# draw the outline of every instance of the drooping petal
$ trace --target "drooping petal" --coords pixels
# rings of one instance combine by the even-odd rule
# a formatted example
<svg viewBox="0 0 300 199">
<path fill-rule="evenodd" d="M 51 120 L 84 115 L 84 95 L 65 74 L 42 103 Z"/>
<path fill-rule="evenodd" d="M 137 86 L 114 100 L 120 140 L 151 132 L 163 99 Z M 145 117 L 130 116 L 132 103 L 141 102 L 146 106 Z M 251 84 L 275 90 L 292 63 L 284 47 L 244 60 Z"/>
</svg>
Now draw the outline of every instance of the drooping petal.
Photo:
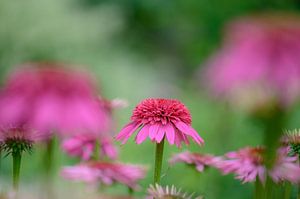
<svg viewBox="0 0 300 199">
<path fill-rule="evenodd" d="M 116 140 L 122 141 L 122 144 L 126 143 L 126 142 L 129 138 L 137 129 L 140 125 L 141 124 L 133 122 L 131 123 L 130 123 L 124 127 L 118 135 L 117 134 Z"/>
<path fill-rule="evenodd" d="M 148 136 L 149 134 L 149 125 L 146 125 L 142 127 L 142 128 L 138 133 L 135 139 L 137 144 L 141 144 Z"/>
<path fill-rule="evenodd" d="M 151 140 L 154 140 L 159 129 L 159 124 L 153 124 L 155 125 L 151 125 L 149 129 L 149 136 Z"/>
<path fill-rule="evenodd" d="M 165 126 L 164 125 L 160 125 L 160 126 L 155 138 L 156 142 L 159 143 L 163 140 L 165 133 Z"/>
<path fill-rule="evenodd" d="M 173 125 L 167 125 L 163 128 L 165 128 L 166 136 L 168 141 L 172 146 L 175 142 L 175 131 Z"/>
<path fill-rule="evenodd" d="M 87 144 L 83 150 L 82 159 L 86 161 L 87 160 L 89 160 L 92 155 L 94 149 L 94 145 L 90 143 L 91 144 Z"/>
<path fill-rule="evenodd" d="M 182 132 L 192 137 L 197 144 L 203 144 L 204 142 L 204 141 L 192 127 L 184 123 L 184 122 L 179 121 L 175 123 L 175 126 Z"/>
</svg>

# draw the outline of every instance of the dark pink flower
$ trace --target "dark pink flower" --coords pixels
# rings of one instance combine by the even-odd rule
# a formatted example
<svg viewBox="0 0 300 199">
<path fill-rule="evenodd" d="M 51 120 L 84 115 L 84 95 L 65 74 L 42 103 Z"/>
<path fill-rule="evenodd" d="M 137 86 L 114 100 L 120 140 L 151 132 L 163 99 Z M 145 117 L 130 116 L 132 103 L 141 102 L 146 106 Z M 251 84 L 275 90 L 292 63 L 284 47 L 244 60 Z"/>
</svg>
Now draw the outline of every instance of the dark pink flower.
<svg viewBox="0 0 300 199">
<path fill-rule="evenodd" d="M 61 68 L 62 65 L 39 63 L 26 64 L 24 68 L 18 70 L 10 76 L 0 95 L 0 124 L 18 126 L 25 124 L 33 128 L 43 132 L 57 132 L 67 134 L 86 132 L 97 134 L 101 132 L 110 130 L 111 120 L 109 109 L 105 108 L 101 100 L 97 99 L 95 86 L 89 75 L 78 71 L 73 71 Z"/>
<path fill-rule="evenodd" d="M 63 150 L 71 156 L 79 157 L 83 160 L 90 160 L 92 157 L 93 153 L 95 150 L 96 145 L 99 144 L 99 148 L 101 152 L 100 157 L 95 157 L 98 158 L 102 157 L 102 155 L 106 156 L 114 160 L 117 156 L 117 150 L 113 144 L 112 145 L 112 140 L 108 137 L 102 137 L 100 138 L 92 137 L 88 135 L 74 135 L 76 136 L 67 139 L 63 141 L 62 148 Z"/>
<path fill-rule="evenodd" d="M 297 162 L 296 163 L 297 158 L 288 156 L 287 150 L 279 149 L 277 155 L 276 160 L 272 169 L 268 170 L 267 169 L 264 163 L 264 148 L 260 147 L 246 147 L 234 152 L 227 153 L 225 156 L 227 159 L 220 162 L 217 167 L 225 174 L 232 173 L 236 174 L 236 178 L 244 182 L 250 182 L 255 181 L 257 176 L 261 182 L 264 183 L 267 175 L 270 175 L 272 179 L 276 182 L 283 181 L 288 181 L 294 183 L 300 182 L 300 168 Z"/>
<path fill-rule="evenodd" d="M 100 162 L 90 162 L 83 164 L 79 165 L 70 167 L 65 167 L 62 171 L 62 176 L 67 179 L 77 181 L 82 181 L 87 183 L 96 184 L 102 184 L 111 185 L 114 183 L 120 183 L 134 189 L 138 188 L 137 181 L 145 177 L 146 172 L 145 168 L 140 166 L 125 164 L 118 163 Z"/>
<path fill-rule="evenodd" d="M 228 36 L 222 49 L 208 61 L 207 79 L 206 80 L 216 94 L 220 94 L 227 97 L 235 104 L 249 106 L 264 106 L 277 101 L 283 105 L 288 105 L 298 99 L 300 92 L 300 28 L 299 19 L 295 17 L 283 16 L 267 16 L 263 17 L 244 18 L 233 23 L 229 27 Z"/>
<path fill-rule="evenodd" d="M 137 129 L 141 127 L 135 139 L 137 144 L 141 143 L 148 137 L 154 142 L 160 143 L 165 137 L 172 146 L 175 143 L 179 148 L 182 141 L 189 145 L 188 136 L 192 138 L 198 145 L 204 143 L 203 139 L 199 136 L 197 132 L 191 127 L 191 116 L 189 111 L 184 104 L 177 100 L 169 99 L 147 99 L 141 102 L 134 110 L 131 118 L 131 122 L 125 126 L 117 136 L 116 139 L 122 141 L 122 143 L 126 143 L 129 138 Z"/>
<path fill-rule="evenodd" d="M 195 165 L 197 170 L 200 172 L 203 172 L 206 166 L 216 166 L 221 160 L 221 158 L 212 155 L 196 153 L 192 153 L 187 151 L 175 155 L 169 160 L 170 164 L 174 164 L 180 162 L 187 163 L 185 164 Z"/>
</svg>

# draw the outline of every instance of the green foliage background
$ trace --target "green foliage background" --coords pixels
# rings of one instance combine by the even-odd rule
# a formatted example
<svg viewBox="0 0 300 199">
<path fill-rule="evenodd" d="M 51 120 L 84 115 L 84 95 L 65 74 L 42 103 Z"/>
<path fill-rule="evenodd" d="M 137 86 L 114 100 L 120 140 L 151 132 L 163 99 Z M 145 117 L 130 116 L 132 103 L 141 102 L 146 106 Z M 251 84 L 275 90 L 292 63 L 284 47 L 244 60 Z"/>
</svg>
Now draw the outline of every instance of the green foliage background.
<svg viewBox="0 0 300 199">
<path fill-rule="evenodd" d="M 103 94 L 109 98 L 121 98 L 129 100 L 130 106 L 123 110 L 116 111 L 115 115 L 117 123 L 116 132 L 128 121 L 132 109 L 141 99 L 149 97 L 163 97 L 178 98 L 188 106 L 193 116 L 193 125 L 206 141 L 204 148 L 192 144 L 188 149 L 197 152 L 205 152 L 220 155 L 247 145 L 252 146 L 261 143 L 262 128 L 249 118 L 246 113 L 235 111 L 227 105 L 209 98 L 197 77 L 202 63 L 216 50 L 221 46 L 222 37 L 225 24 L 236 17 L 263 12 L 298 12 L 300 2 L 296 0 L 188 0 L 159 1 L 155 0 L 34 0 L 18 1 L 14 0 L 1 0 L 0 6 L 0 78 L 4 83 L 6 75 L 21 63 L 31 61 L 58 61 L 83 66 L 94 74 Z M 251 198 L 253 184 L 247 184 L 243 185 L 231 176 L 223 176 L 217 171 L 211 168 L 202 174 L 198 173 L 190 167 L 179 165 L 169 168 L 166 161 L 174 153 L 185 149 L 177 149 L 173 146 L 166 145 L 165 162 L 164 166 L 162 184 L 173 184 L 189 192 L 194 192 L 213 199 L 217 198 L 244 199 Z M 120 147 L 120 157 L 123 162 L 147 164 L 150 170 L 146 179 L 142 181 L 142 190 L 136 197 L 140 197 L 152 180 L 152 164 L 154 160 L 154 145 L 149 141 L 138 146 L 131 140 L 125 145 Z M 42 166 L 43 152 L 41 148 L 37 148 L 33 155 L 24 157 L 22 179 L 24 184 L 38 184 L 40 167 Z M 67 190 L 70 185 L 59 177 L 59 169 L 61 165 L 74 163 L 76 160 L 68 158 L 57 148 L 57 155 L 56 182 Z M 10 158 L 3 158 L 3 163 L 0 175 L 5 190 L 10 179 Z M 299 128 L 300 111 L 298 105 L 289 111 L 289 121 L 287 128 Z M 113 194 L 123 194 L 128 191 L 122 186 L 115 186 L 104 191 Z"/>
</svg>

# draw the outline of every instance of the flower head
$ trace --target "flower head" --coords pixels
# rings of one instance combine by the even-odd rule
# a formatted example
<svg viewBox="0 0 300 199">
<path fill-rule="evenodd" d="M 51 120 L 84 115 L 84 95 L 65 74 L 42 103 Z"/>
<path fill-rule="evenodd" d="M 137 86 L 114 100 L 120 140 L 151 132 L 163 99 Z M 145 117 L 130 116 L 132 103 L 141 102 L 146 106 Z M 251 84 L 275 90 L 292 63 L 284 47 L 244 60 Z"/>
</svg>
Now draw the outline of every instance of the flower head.
<svg viewBox="0 0 300 199">
<path fill-rule="evenodd" d="M 193 194 L 188 194 L 181 191 L 181 189 L 177 189 L 173 184 L 170 188 L 169 186 L 163 187 L 157 184 L 155 186 L 151 185 L 150 186 L 148 189 L 148 194 L 150 195 L 146 198 L 149 199 L 191 199 L 193 198 Z M 197 197 L 194 198 L 196 199 L 201 199 L 204 197 L 199 196 Z"/>
<path fill-rule="evenodd" d="M 96 146 L 98 143 L 102 154 L 98 155 L 103 155 L 108 157 L 114 160 L 117 156 L 117 151 L 109 137 L 104 137 L 98 138 L 94 137 L 90 137 L 87 135 L 74 135 L 76 136 L 67 139 L 63 141 L 62 148 L 63 150 L 71 156 L 79 157 L 83 160 L 90 160 L 92 157 L 94 151 L 97 146 Z M 98 158 L 100 157 L 96 157 L 94 158 Z"/>
<path fill-rule="evenodd" d="M 88 132 L 96 134 L 110 130 L 111 120 L 110 112 L 104 106 L 101 100 L 97 99 L 96 90 L 95 86 L 89 75 L 81 72 L 68 70 L 62 65 L 58 64 L 34 63 L 25 64 L 25 68 L 19 69 L 10 76 L 0 95 L 0 123 L 4 125 L 11 125 L 18 126 L 26 124 L 32 128 L 42 132 L 56 132 L 66 134 L 71 134 L 84 132 Z"/>
<path fill-rule="evenodd" d="M 242 108 L 257 108 L 260 106 L 268 106 L 272 104 L 278 103 L 283 106 L 289 105 L 295 101 L 300 95 L 300 61 L 299 57 L 300 41 L 300 25 L 299 20 L 296 16 L 270 15 L 264 16 L 243 18 L 232 23 L 229 28 L 224 46 L 221 50 L 208 61 L 207 79 L 205 81 L 209 82 L 211 89 L 215 94 L 224 96 L 235 105 L 250 106 Z"/>
<path fill-rule="evenodd" d="M 212 166 L 216 166 L 221 159 L 220 157 L 216 157 L 211 155 L 195 153 L 192 153 L 187 151 L 175 155 L 171 158 L 169 162 L 172 164 L 179 163 L 177 162 L 182 162 L 191 165 L 195 165 L 197 170 L 200 172 L 203 172 L 205 168 L 205 167 Z"/>
<path fill-rule="evenodd" d="M 141 127 L 135 139 L 137 144 L 142 143 L 148 137 L 154 142 L 160 143 L 165 137 L 171 145 L 175 143 L 179 148 L 182 141 L 189 145 L 188 136 L 192 138 L 198 145 L 204 143 L 203 139 L 199 136 L 197 132 L 191 127 L 191 116 L 189 111 L 184 104 L 177 100 L 169 99 L 144 99 L 141 103 L 137 105 L 133 112 L 130 123 L 123 128 L 116 138 L 118 140 L 122 141 L 124 144 L 129 138 L 137 129 Z"/>
<path fill-rule="evenodd" d="M 81 181 L 92 184 L 102 184 L 111 185 L 114 183 L 118 183 L 123 184 L 129 187 L 134 189 L 138 188 L 137 180 L 144 178 L 146 171 L 144 167 L 133 165 L 119 163 L 99 162 L 90 162 L 82 164 L 76 166 L 66 167 L 62 170 L 62 176 L 67 179 L 77 181 Z"/>
<path fill-rule="evenodd" d="M 296 161 L 298 159 L 295 157 L 289 157 L 287 151 L 289 150 L 278 149 L 276 160 L 273 167 L 269 170 L 266 168 L 264 160 L 264 154 L 265 150 L 261 147 L 246 147 L 234 152 L 227 153 L 225 156 L 227 159 L 222 161 L 218 164 L 218 168 L 225 174 L 232 173 L 236 174 L 236 178 L 242 181 L 243 183 L 255 181 L 257 177 L 263 184 L 265 181 L 268 174 L 275 182 L 284 181 L 288 181 L 293 183 L 300 182 L 300 168 Z"/>
<path fill-rule="evenodd" d="M 0 142 L 1 144 L 0 149 L 9 154 L 12 153 L 12 154 L 16 153 L 20 154 L 23 152 L 31 152 L 33 144 L 38 141 L 46 140 L 51 136 L 43 133 L 39 133 L 36 131 L 31 129 L 24 126 L 20 127 L 14 127 L 8 126 L 10 127 L 2 127 L 0 130 Z"/>
<path fill-rule="evenodd" d="M 298 155 L 300 158 L 300 130 L 298 129 L 297 129 L 290 131 L 286 131 L 284 135 L 282 140 L 284 144 L 290 147 L 291 156 L 292 155 Z"/>
</svg>

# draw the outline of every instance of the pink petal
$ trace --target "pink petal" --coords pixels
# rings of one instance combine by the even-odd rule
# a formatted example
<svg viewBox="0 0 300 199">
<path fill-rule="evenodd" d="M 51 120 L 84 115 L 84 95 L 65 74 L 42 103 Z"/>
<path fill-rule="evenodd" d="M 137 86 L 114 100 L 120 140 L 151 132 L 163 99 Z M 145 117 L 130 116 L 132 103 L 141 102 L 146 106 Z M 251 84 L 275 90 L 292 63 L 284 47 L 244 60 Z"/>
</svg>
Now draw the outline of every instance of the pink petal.
<svg viewBox="0 0 300 199">
<path fill-rule="evenodd" d="M 160 125 L 159 129 L 156 135 L 155 139 L 157 143 L 160 143 L 164 137 L 165 133 L 165 130 L 164 125 Z"/>
<path fill-rule="evenodd" d="M 188 125 L 183 122 L 179 121 L 180 122 L 176 122 L 175 125 L 180 131 L 192 137 L 194 141 L 198 144 L 200 144 L 204 143 L 204 141 L 192 127 Z"/>
<path fill-rule="evenodd" d="M 149 136 L 151 140 L 154 140 L 159 129 L 159 125 L 157 124 L 153 124 L 155 125 L 151 125 L 149 129 Z"/>
<path fill-rule="evenodd" d="M 92 144 L 87 144 L 84 148 L 83 150 L 82 159 L 86 161 L 90 159 L 92 155 L 94 149 L 94 145 Z"/>
<path fill-rule="evenodd" d="M 137 144 L 140 144 L 148 137 L 149 133 L 149 125 L 145 125 L 138 133 L 136 137 L 136 139 L 135 139 Z"/>
<path fill-rule="evenodd" d="M 171 145 L 173 145 L 175 141 L 175 131 L 172 125 L 166 125 L 165 128 L 166 135 L 167 139 Z"/>
<path fill-rule="evenodd" d="M 117 134 L 116 140 L 122 141 L 122 144 L 126 143 L 126 142 L 129 138 L 137 129 L 140 125 L 141 124 L 133 122 L 131 123 L 130 123 L 124 127 L 118 135 Z"/>
</svg>

